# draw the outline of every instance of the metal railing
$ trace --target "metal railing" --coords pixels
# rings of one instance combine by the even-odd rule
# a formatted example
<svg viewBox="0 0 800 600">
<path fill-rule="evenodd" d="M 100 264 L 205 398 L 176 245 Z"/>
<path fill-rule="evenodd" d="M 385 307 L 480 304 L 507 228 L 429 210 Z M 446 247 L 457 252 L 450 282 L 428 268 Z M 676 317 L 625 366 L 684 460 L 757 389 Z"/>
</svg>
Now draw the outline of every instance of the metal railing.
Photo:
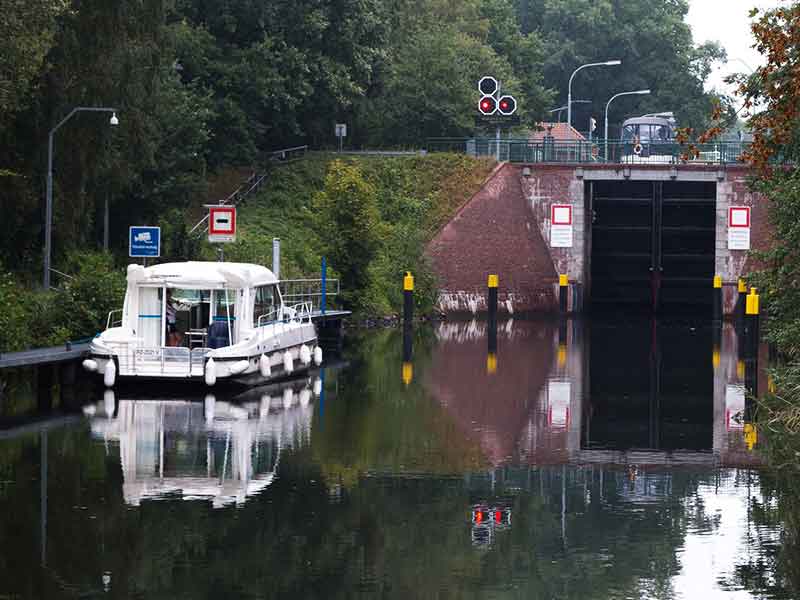
<svg viewBox="0 0 800 600">
<path fill-rule="evenodd" d="M 114 314 L 118 313 L 122 314 L 124 309 L 116 309 L 109 312 L 107 316 L 106 329 L 107 330 L 113 327 L 119 327 L 122 323 L 122 319 L 117 320 L 113 320 L 112 318 Z"/>
<path fill-rule="evenodd" d="M 266 314 L 260 315 L 257 319 L 257 328 L 260 328 L 278 323 L 297 322 L 311 322 L 313 306 L 310 302 L 303 302 L 288 306 L 285 305 L 280 307 L 274 308 Z"/>
<path fill-rule="evenodd" d="M 310 278 L 308 279 L 300 279 L 282 280 L 278 282 L 283 299 L 287 303 L 308 302 L 319 307 L 321 298 L 323 294 L 323 280 Z M 325 283 L 325 295 L 327 300 L 336 296 L 340 293 L 340 283 L 338 279 L 332 279 L 326 278 Z"/>
<path fill-rule="evenodd" d="M 517 163 L 625 164 L 705 164 L 714 165 L 739 163 L 743 153 L 750 148 L 750 142 L 715 142 L 700 144 L 679 144 L 675 142 L 648 142 L 636 144 L 622 140 L 571 141 L 551 140 L 505 139 L 498 141 L 493 138 L 429 138 L 427 149 L 431 152 L 455 152 L 477 156 L 498 157 L 502 161 Z"/>
</svg>

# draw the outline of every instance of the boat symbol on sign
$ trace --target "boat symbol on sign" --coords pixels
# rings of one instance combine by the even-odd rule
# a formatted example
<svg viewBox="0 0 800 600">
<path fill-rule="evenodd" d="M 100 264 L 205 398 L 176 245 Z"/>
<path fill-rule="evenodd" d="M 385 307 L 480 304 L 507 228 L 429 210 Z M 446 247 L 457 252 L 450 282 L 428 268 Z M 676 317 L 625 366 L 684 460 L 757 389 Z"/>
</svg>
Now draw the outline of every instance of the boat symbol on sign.
<svg viewBox="0 0 800 600">
<path fill-rule="evenodd" d="M 144 242 L 148 243 L 152 242 L 151 233 L 148 231 L 138 233 L 134 237 L 134 242 Z"/>
</svg>

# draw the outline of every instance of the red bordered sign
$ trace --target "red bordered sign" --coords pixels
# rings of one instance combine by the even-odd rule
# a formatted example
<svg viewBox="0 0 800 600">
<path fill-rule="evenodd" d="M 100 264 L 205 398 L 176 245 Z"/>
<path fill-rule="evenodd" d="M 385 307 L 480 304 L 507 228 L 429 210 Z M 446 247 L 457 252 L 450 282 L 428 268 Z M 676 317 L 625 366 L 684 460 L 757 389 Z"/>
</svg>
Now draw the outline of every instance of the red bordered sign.
<svg viewBox="0 0 800 600">
<path fill-rule="evenodd" d="M 751 225 L 751 211 L 750 207 L 729 207 L 729 228 L 749 228 Z"/>
<path fill-rule="evenodd" d="M 572 205 L 558 204 L 553 204 L 551 207 L 551 225 L 572 225 Z"/>
<path fill-rule="evenodd" d="M 236 208 L 228 206 L 211 206 L 209 209 L 209 242 L 231 242 L 235 241 L 236 233 Z"/>
</svg>

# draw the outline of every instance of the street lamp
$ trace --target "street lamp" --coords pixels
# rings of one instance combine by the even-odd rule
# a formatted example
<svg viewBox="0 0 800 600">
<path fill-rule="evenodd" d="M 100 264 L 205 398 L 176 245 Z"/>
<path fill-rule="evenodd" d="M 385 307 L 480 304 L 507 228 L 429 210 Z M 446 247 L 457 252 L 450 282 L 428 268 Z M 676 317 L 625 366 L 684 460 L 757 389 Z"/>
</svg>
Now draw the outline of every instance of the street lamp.
<svg viewBox="0 0 800 600">
<path fill-rule="evenodd" d="M 608 113 L 611 102 L 618 97 L 629 95 L 648 95 L 652 92 L 648 89 L 633 91 L 619 93 L 611 97 L 607 103 L 605 109 L 604 143 L 604 153 L 605 161 L 608 162 Z"/>
<path fill-rule="evenodd" d="M 567 109 L 567 104 L 562 106 L 548 111 L 549 114 L 558 113 L 558 121 L 560 124 L 561 113 Z M 590 104 L 593 102 L 590 100 L 572 100 L 572 104 L 581 103 L 585 103 Z"/>
<path fill-rule="evenodd" d="M 74 115 L 79 112 L 110 112 L 112 115 L 109 121 L 110 125 L 115 126 L 119 124 L 119 120 L 116 114 L 117 109 L 105 107 L 75 107 L 54 127 L 49 131 L 48 146 L 48 167 L 46 185 L 46 201 L 45 234 L 44 264 L 43 285 L 45 290 L 50 290 L 51 253 L 52 243 L 51 235 L 52 221 L 52 190 L 53 184 L 52 177 L 54 144 L 54 136 L 58 129 L 63 125 Z"/>
<path fill-rule="evenodd" d="M 621 60 L 610 60 L 610 61 L 591 63 L 580 66 L 574 71 L 570 77 L 568 85 L 568 94 L 567 111 L 568 119 L 567 123 L 571 126 L 571 106 L 572 102 L 571 89 L 573 79 L 578 72 L 586 68 L 601 66 L 613 66 L 621 64 Z"/>
</svg>

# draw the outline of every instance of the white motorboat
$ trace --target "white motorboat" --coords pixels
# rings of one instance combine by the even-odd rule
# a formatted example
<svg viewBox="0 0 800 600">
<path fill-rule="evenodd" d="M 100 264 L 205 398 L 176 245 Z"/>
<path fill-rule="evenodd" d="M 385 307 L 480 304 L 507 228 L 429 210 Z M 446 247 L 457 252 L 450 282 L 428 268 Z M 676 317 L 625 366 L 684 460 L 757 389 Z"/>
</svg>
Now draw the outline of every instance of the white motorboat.
<svg viewBox="0 0 800 600">
<path fill-rule="evenodd" d="M 322 349 L 318 346 L 310 301 L 290 306 L 285 305 L 275 276 L 268 268 L 253 264 L 218 262 L 163 263 L 147 268 L 137 264 L 128 265 L 127 287 L 123 308 L 109 314 L 106 329 L 90 342 L 90 356 L 82 363 L 86 370 L 101 375 L 107 388 L 120 379 L 150 379 L 184 381 L 203 381 L 211 387 L 219 380 L 233 379 L 248 384 L 260 384 L 285 377 L 322 362 Z"/>
</svg>

